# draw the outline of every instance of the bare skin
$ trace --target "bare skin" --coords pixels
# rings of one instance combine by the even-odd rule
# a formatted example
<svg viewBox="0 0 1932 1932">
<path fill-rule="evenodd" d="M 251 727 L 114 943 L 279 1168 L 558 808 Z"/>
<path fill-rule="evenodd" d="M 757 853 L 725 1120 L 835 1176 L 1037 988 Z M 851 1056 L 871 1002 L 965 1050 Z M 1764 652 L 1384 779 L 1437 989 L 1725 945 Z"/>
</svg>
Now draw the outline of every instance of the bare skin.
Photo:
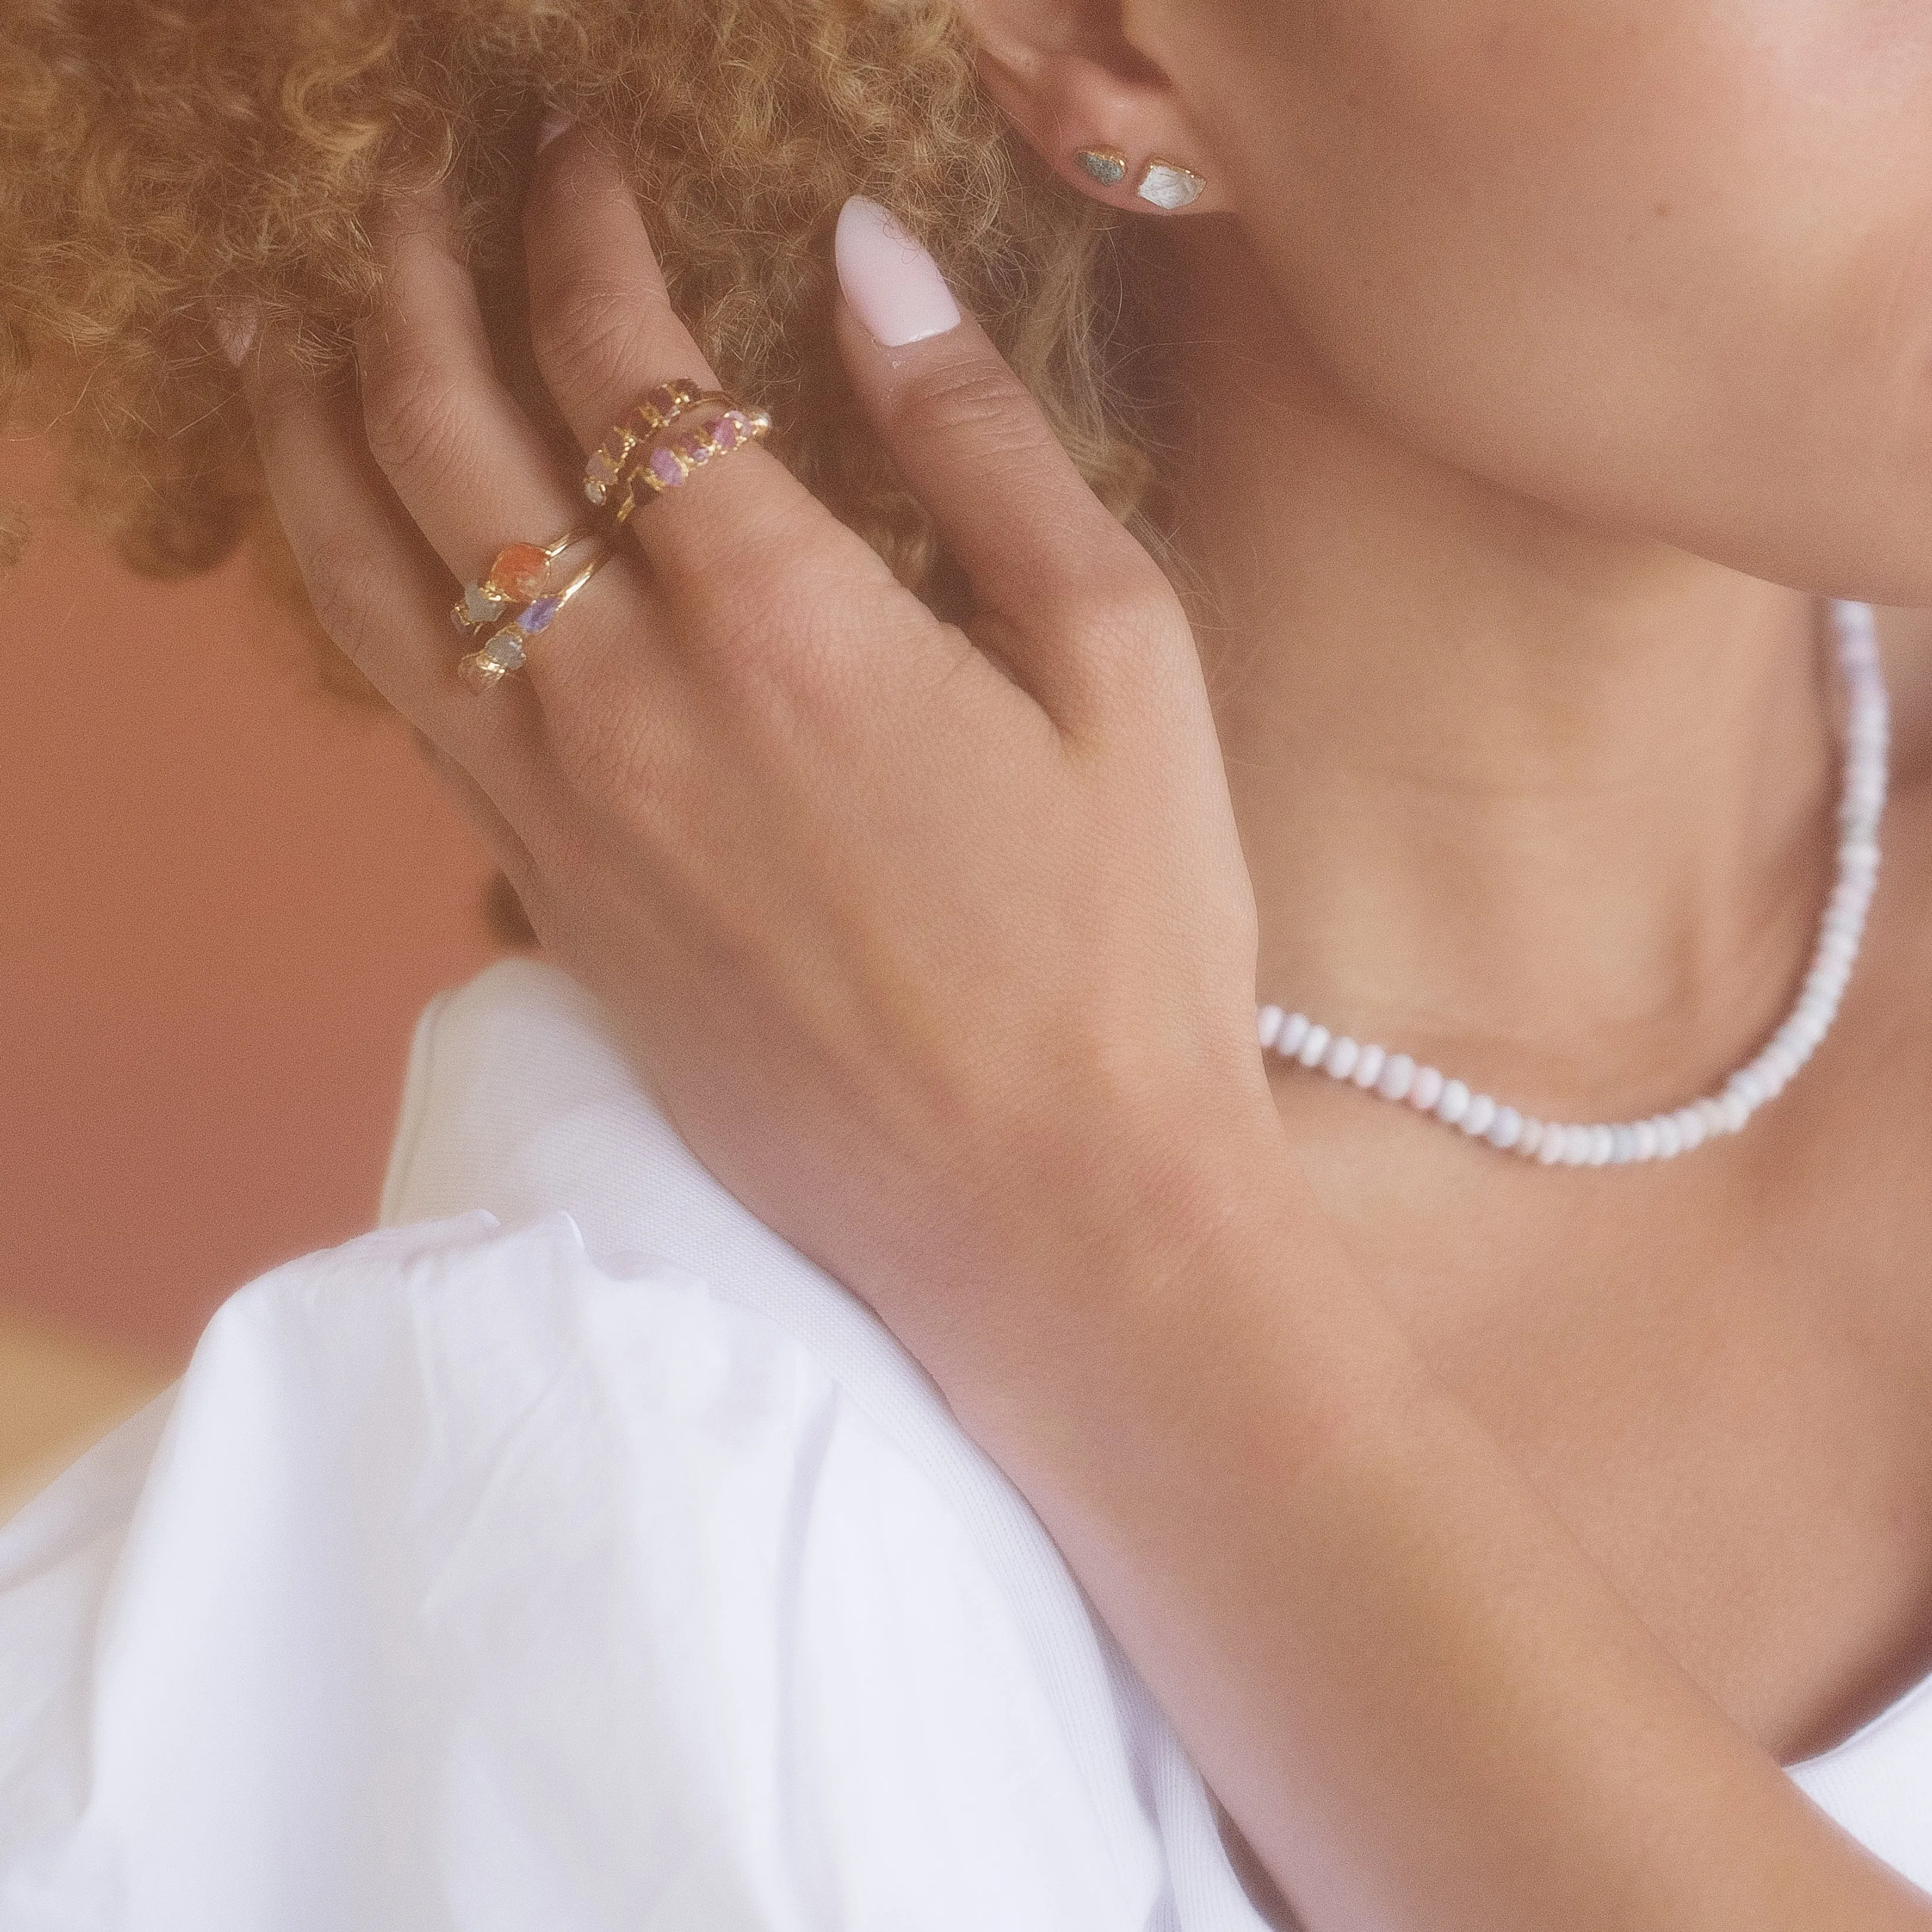
<svg viewBox="0 0 1932 1932">
<path fill-rule="evenodd" d="M 1295 7 L 1259 4 L 1044 8 L 984 0 L 994 87 L 1051 154 L 1097 119 L 1208 174 L 1208 219 L 1166 224 L 1150 250 L 1164 352 L 1178 370 L 1168 518 L 1196 580 L 1190 598 L 1259 913 L 1261 995 L 1454 1071 L 1549 1118 L 1636 1118 L 1720 1084 L 1789 1009 L 1829 880 L 1834 697 L 1814 600 L 1702 560 L 1660 532 L 1795 582 L 1920 598 L 1932 589 L 1922 539 L 1932 443 L 1919 347 L 1932 308 L 1906 295 L 1932 247 L 1932 146 L 1915 122 L 1932 62 L 1924 23 L 1879 8 L 1736 8 L 1728 5 Z M 1885 620 L 1898 746 L 1885 892 L 1838 1029 L 1800 1086 L 1738 1141 L 1672 1166 L 1602 1173 L 1529 1168 L 1276 1063 L 1272 1084 L 1305 1172 L 1430 1362 L 1508 1448 L 1676 1657 L 1751 1736 L 1785 1762 L 1828 1747 L 1932 1669 L 1932 1222 L 1922 1207 L 1932 1130 L 1932 632 L 1895 610 Z M 1629 320 L 1677 305 L 1693 319 L 1664 348 Z M 1822 173 L 1816 160 L 1832 126 L 1855 135 Z M 1847 476 L 1846 440 L 1875 452 L 1864 479 Z M 1868 164 L 1882 152 L 1895 171 L 1874 195 Z"/>
<path fill-rule="evenodd" d="M 387 300 L 363 334 L 360 416 L 263 342 L 248 371 L 271 485 L 326 621 L 431 741 L 556 953 L 602 996 L 685 1138 L 753 1210 L 872 1303 L 1025 1492 L 1311 1932 L 1926 1931 L 1932 1906 L 1847 1840 L 1779 1772 L 1928 1662 L 1924 1186 L 1928 878 L 1924 692 L 1909 694 L 1886 887 L 1843 1030 L 1750 1135 L 1668 1168 L 1580 1174 L 1522 1168 L 1367 1101 L 1262 1072 L 1252 1034 L 1256 984 L 1567 1115 L 1674 1102 L 1743 1057 L 1791 995 L 1824 885 L 1832 758 L 1809 600 L 1828 590 L 1932 604 L 1932 297 L 1923 284 L 1932 206 L 1932 20 L 1892 4 L 1415 1 L 972 0 L 990 86 L 1056 166 L 1093 139 L 1195 165 L 1214 185 L 1172 236 L 1167 326 L 1180 388 L 1176 527 L 1198 579 L 1186 608 L 1092 500 L 971 322 L 891 351 L 839 315 L 856 392 L 979 593 L 968 631 L 939 625 L 760 449 L 637 520 L 645 568 L 608 569 L 574 608 L 569 652 L 542 651 L 494 707 L 457 688 L 436 642 L 450 592 L 511 530 L 557 528 L 570 496 L 490 369 L 470 290 L 428 205 L 387 236 Z M 526 227 L 538 364 L 584 446 L 651 382 L 703 370 L 616 170 L 570 139 L 539 166 Z"/>
</svg>

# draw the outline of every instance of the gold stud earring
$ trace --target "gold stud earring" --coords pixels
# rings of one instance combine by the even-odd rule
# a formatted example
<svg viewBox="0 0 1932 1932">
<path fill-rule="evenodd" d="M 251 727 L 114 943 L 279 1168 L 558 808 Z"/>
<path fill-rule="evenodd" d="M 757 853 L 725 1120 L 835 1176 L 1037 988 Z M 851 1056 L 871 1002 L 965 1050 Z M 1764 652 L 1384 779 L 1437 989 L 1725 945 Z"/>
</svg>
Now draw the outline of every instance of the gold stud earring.
<svg viewBox="0 0 1932 1932">
<path fill-rule="evenodd" d="M 1179 164 L 1153 157 L 1144 166 L 1133 190 L 1139 198 L 1166 211 L 1172 212 L 1186 206 L 1197 199 L 1206 185 L 1203 176 Z"/>
<path fill-rule="evenodd" d="M 1124 178 L 1128 165 L 1125 154 L 1116 148 L 1102 147 L 1079 149 L 1074 155 L 1075 162 L 1093 179 L 1103 186 L 1114 186 Z"/>
</svg>

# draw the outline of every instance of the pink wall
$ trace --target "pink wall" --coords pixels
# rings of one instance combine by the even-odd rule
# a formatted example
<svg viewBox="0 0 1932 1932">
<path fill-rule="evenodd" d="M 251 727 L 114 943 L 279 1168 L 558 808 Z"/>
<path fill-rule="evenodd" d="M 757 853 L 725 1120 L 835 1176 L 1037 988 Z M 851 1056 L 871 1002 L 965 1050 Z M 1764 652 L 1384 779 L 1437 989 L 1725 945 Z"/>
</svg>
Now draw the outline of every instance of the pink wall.
<svg viewBox="0 0 1932 1932">
<path fill-rule="evenodd" d="M 474 972 L 493 952 L 479 908 L 489 866 L 393 722 L 352 715 L 305 683 L 303 664 L 234 568 L 188 585 L 158 586 L 129 577 L 71 532 L 43 527 L 24 566 L 6 583 L 7 622 L 0 630 L 0 1306 L 175 1358 L 224 1294 L 266 1267 L 370 1225 L 412 1019 L 431 993 Z"/>
</svg>

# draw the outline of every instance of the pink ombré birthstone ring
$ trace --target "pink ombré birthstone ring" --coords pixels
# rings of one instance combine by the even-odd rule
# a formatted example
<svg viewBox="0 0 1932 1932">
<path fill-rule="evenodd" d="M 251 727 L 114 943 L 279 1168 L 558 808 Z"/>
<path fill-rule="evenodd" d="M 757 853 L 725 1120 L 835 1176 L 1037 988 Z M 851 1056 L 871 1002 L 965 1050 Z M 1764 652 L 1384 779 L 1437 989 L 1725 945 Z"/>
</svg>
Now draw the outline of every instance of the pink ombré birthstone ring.
<svg viewBox="0 0 1932 1932">
<path fill-rule="evenodd" d="M 763 408 L 743 407 L 723 391 L 701 392 L 688 380 L 680 379 L 652 390 L 604 439 L 586 464 L 584 488 L 586 498 L 619 524 L 627 520 L 641 502 L 682 486 L 694 470 L 768 434 L 772 419 Z M 668 435 L 675 424 L 702 415 L 704 418 Z"/>
</svg>

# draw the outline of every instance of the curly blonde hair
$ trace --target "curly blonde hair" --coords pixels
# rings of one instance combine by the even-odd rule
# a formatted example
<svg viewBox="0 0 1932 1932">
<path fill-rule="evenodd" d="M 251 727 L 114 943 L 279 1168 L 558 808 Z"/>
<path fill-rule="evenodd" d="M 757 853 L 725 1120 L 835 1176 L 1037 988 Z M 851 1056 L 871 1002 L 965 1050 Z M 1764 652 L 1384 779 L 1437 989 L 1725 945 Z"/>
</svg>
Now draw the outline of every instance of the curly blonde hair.
<svg viewBox="0 0 1932 1932">
<path fill-rule="evenodd" d="M 922 238 L 1021 376 L 1100 498 L 1157 549 L 1142 507 L 1153 470 L 1124 374 L 1132 333 L 1127 224 L 1052 176 L 986 98 L 951 0 L 16 0 L 0 32 L 0 420 L 56 432 L 70 463 L 75 503 L 142 572 L 178 576 L 207 568 L 250 536 L 276 551 L 235 374 L 218 348 L 218 317 L 247 306 L 292 328 L 319 369 L 346 363 L 355 322 L 378 292 L 369 219 L 386 199 L 446 173 L 452 181 L 506 378 L 542 413 L 548 409 L 524 340 L 514 212 L 539 118 L 554 108 L 590 128 L 626 161 L 679 308 L 723 380 L 772 408 L 778 451 L 824 502 L 939 608 L 960 592 L 921 508 L 906 494 L 858 413 L 832 343 L 830 232 L 844 198 L 856 191 L 884 202 Z M 560 422 L 545 416 L 562 457 L 575 454 Z"/>
</svg>

